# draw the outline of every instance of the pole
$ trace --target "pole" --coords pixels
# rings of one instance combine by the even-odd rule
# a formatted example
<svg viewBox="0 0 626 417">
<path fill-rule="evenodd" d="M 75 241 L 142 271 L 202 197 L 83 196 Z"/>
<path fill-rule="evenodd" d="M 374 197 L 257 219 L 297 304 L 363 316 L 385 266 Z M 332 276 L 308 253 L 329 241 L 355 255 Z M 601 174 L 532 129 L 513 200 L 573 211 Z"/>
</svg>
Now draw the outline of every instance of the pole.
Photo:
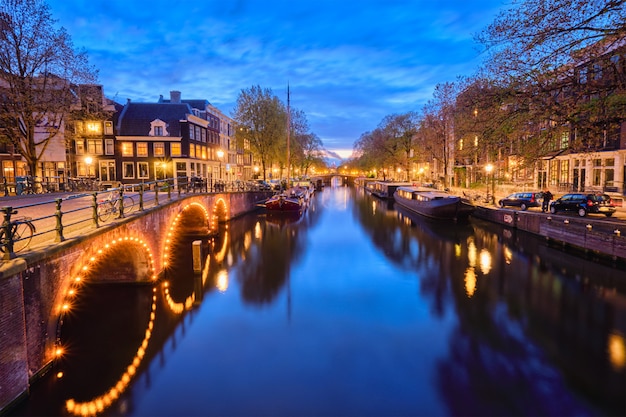
<svg viewBox="0 0 626 417">
<path fill-rule="evenodd" d="M 287 97 L 287 177 L 286 188 L 289 189 L 290 173 L 290 93 L 289 84 L 288 82 Z"/>
</svg>

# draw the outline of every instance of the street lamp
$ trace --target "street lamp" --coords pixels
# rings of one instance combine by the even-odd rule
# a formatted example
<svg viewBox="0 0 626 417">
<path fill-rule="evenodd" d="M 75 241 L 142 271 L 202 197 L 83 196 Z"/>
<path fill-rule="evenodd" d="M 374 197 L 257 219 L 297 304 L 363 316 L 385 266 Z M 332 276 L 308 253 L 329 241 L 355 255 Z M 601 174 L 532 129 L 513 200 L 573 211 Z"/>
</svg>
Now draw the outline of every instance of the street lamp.
<svg viewBox="0 0 626 417">
<path fill-rule="evenodd" d="M 87 166 L 87 177 L 91 177 L 91 165 L 93 161 L 94 160 L 90 157 L 88 155 L 85 159 L 85 162 Z"/>
<path fill-rule="evenodd" d="M 495 183 L 494 179 L 495 173 L 492 174 L 494 167 L 491 163 L 490 163 L 485 166 L 485 170 L 487 174 L 487 180 L 489 181 L 489 176 L 491 176 L 491 199 L 489 199 L 489 183 L 488 181 L 487 184 L 487 199 L 490 200 L 495 201 L 494 192 L 495 194 Z"/>
<path fill-rule="evenodd" d="M 222 177 L 222 173 L 221 169 L 222 159 L 224 155 L 224 154 L 223 150 L 219 149 L 217 152 L 217 156 L 219 161 L 219 179 L 223 178 Z"/>
</svg>

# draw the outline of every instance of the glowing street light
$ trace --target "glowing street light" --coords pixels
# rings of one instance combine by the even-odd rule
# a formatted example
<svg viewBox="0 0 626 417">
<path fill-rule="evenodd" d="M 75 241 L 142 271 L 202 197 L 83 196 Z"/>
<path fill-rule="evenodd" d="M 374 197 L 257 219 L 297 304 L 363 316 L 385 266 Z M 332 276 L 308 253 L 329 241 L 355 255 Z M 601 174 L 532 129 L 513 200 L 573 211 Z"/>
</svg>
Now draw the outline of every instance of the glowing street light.
<svg viewBox="0 0 626 417">
<path fill-rule="evenodd" d="M 218 177 L 221 181 L 222 177 L 222 172 L 221 168 L 222 164 L 222 159 L 224 155 L 224 151 L 222 149 L 218 149 L 216 153 L 217 156 L 219 161 L 219 172 Z"/>
<path fill-rule="evenodd" d="M 491 163 L 490 163 L 485 166 L 485 170 L 487 174 L 489 181 L 489 176 L 491 176 L 491 200 L 494 200 L 495 188 L 495 173 L 493 173 L 494 167 Z M 489 200 L 489 183 L 487 183 L 487 197 Z"/>
<path fill-rule="evenodd" d="M 90 177 L 91 175 L 91 166 L 93 162 L 93 161 L 92 157 L 88 156 L 85 158 L 85 162 L 87 166 L 87 177 Z"/>
</svg>

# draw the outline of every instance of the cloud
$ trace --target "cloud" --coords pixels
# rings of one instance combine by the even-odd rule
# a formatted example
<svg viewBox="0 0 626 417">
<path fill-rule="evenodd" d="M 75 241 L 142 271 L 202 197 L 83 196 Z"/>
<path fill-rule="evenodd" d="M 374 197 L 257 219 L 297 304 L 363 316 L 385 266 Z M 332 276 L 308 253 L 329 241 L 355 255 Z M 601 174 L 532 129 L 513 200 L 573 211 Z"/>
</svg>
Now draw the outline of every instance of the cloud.
<svg viewBox="0 0 626 417">
<path fill-rule="evenodd" d="M 472 36 L 489 23 L 502 5 L 500 0 L 464 1 L 433 1 L 362 0 L 357 3 L 332 0 L 300 1 L 291 2 L 286 0 L 188 1 L 151 0 L 148 8 L 143 3 L 117 0 L 78 2 L 51 0 L 49 4 L 54 18 L 69 31 L 76 47 L 86 49 L 93 65 L 100 69 L 100 80 L 107 95 L 122 103 L 128 98 L 134 101 L 154 101 L 173 90 L 180 90 L 184 98 L 205 98 L 228 114 L 232 113 L 240 90 L 256 85 L 271 89 L 285 102 L 287 82 L 292 88 L 292 104 L 306 114 L 312 131 L 331 149 L 351 149 L 354 141 L 367 131 L 372 131 L 386 115 L 419 110 L 431 97 L 437 83 L 454 81 L 458 75 L 471 75 L 480 59 Z"/>
</svg>

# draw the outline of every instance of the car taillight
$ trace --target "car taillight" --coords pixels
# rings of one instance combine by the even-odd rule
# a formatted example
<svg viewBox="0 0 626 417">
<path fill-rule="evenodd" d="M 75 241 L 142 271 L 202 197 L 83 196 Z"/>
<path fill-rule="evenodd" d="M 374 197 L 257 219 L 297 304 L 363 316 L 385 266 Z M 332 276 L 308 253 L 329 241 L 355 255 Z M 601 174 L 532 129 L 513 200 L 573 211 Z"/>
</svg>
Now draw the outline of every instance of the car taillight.
<svg viewBox="0 0 626 417">
<path fill-rule="evenodd" d="M 591 207 L 592 205 L 593 207 L 593 204 L 592 200 L 587 200 L 587 206 Z"/>
<path fill-rule="evenodd" d="M 532 195 L 531 196 L 530 202 L 533 203 L 535 202 L 535 196 L 534 194 Z"/>
</svg>

